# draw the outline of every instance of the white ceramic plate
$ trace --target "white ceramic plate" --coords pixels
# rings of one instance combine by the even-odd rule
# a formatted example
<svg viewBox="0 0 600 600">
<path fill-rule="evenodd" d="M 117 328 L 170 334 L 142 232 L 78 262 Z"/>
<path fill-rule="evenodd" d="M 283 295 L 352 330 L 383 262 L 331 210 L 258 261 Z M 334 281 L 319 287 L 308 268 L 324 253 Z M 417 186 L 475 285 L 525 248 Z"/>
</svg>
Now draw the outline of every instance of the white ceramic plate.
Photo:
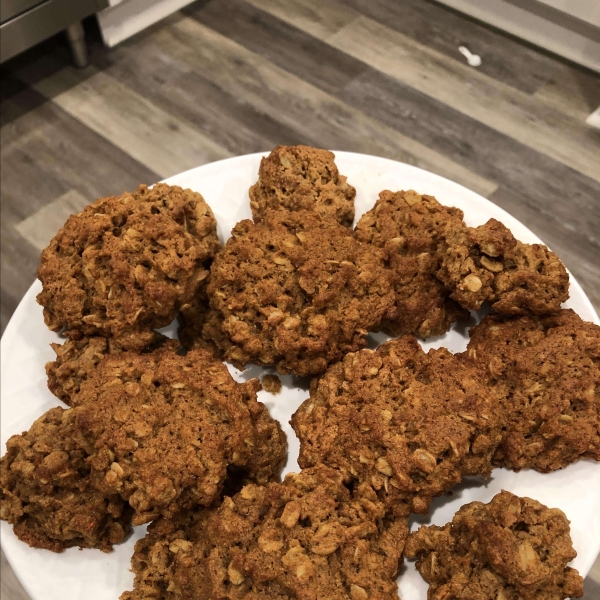
<svg viewBox="0 0 600 600">
<path fill-rule="evenodd" d="M 571 533 L 578 556 L 572 564 L 583 576 L 587 574 L 600 550 L 600 465 L 587 461 L 581 461 L 563 470 L 545 475 L 527 471 L 516 473 L 496 468 L 487 482 L 475 479 L 464 483 L 453 490 L 453 495 L 437 499 L 429 516 L 412 521 L 413 530 L 419 523 L 445 524 L 463 504 L 476 500 L 487 502 L 502 488 L 522 496 L 530 496 L 549 506 L 561 508 L 571 521 Z M 137 528 L 131 537 L 109 554 L 94 550 L 70 549 L 61 554 L 30 548 L 16 539 L 9 524 L 1 522 L 2 546 L 15 572 L 33 600 L 116 600 L 122 592 L 132 588 L 133 576 L 129 569 L 134 542 L 144 535 L 144 528 Z M 42 285 L 37 280 L 22 300 L 7 328 L 1 343 L 2 393 L 1 414 L 1 441 L 3 454 L 8 436 L 28 429 L 35 418 L 60 402 L 47 390 L 44 364 L 55 357 L 49 343 L 62 341 L 44 326 L 41 307 L 34 300 Z M 469 225 L 480 225 L 493 217 L 505 223 L 521 241 L 532 243 L 539 242 L 538 238 L 523 225 L 504 211 L 479 195 L 455 183 L 417 168 L 382 158 L 338 151 L 336 161 L 341 171 L 357 189 L 356 212 L 358 218 L 373 205 L 381 190 L 411 189 L 436 196 L 441 203 L 461 208 Z M 248 189 L 257 179 L 260 153 L 212 163 L 170 178 L 167 182 L 200 191 L 213 210 L 218 221 L 220 238 L 225 241 L 236 222 L 250 217 Z M 288 422 L 298 405 L 308 396 L 306 382 L 288 376 L 283 378 L 284 388 L 276 397 L 261 391 L 260 398 L 282 425 L 288 437 L 289 457 L 286 471 L 297 470 L 298 442 Z M 400 596 L 405 600 L 425 600 L 427 587 L 416 571 L 413 563 L 406 563 L 399 579 Z M 571 277 L 570 299 L 566 304 L 586 320 L 598 322 L 598 317 L 578 283 Z M 424 344 L 426 348 L 444 346 L 455 352 L 464 350 L 467 342 L 466 329 L 462 327 Z M 263 369 L 254 367 L 241 373 L 231 368 L 232 374 L 240 381 L 264 373 Z M 387 336 L 374 336 L 374 342 L 384 341 Z"/>
</svg>

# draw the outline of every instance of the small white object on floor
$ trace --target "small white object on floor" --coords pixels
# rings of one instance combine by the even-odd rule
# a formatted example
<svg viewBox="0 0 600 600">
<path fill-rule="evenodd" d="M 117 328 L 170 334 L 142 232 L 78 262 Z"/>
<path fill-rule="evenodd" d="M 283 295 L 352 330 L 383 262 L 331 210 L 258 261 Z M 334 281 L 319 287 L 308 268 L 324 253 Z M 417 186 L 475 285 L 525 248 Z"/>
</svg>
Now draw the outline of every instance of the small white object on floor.
<svg viewBox="0 0 600 600">
<path fill-rule="evenodd" d="M 473 67 L 477 67 L 482 64 L 482 60 L 480 56 L 472 53 L 464 46 L 460 46 L 458 49 L 461 54 L 466 58 L 469 65 Z"/>
<path fill-rule="evenodd" d="M 595 111 L 586 118 L 586 123 L 590 126 L 600 129 L 600 107 L 598 107 Z"/>
</svg>

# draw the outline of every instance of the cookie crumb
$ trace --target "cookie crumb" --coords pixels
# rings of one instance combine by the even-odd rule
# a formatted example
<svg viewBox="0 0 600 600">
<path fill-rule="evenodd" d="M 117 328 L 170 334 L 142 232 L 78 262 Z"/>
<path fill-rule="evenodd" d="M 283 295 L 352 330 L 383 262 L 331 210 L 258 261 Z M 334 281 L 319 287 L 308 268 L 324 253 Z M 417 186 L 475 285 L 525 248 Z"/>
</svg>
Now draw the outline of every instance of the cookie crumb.
<svg viewBox="0 0 600 600">
<path fill-rule="evenodd" d="M 262 379 L 262 385 L 264 390 L 271 394 L 276 395 L 281 391 L 282 386 L 281 381 L 278 376 L 271 374 L 266 374 Z"/>
</svg>

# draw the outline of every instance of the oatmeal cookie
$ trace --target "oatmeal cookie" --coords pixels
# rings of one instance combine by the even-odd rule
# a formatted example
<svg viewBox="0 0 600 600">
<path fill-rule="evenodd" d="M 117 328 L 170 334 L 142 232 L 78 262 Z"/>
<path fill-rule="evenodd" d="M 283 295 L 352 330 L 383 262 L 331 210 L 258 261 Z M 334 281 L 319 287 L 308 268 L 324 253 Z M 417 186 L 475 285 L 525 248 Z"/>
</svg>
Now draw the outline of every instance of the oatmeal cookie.
<svg viewBox="0 0 600 600">
<path fill-rule="evenodd" d="M 306 212 L 272 211 L 258 225 L 248 220 L 237 224 L 230 239 L 214 260 L 207 289 L 213 312 L 203 330 L 224 350 L 225 358 L 241 369 L 249 362 L 262 366 L 275 367 L 280 374 L 310 375 L 324 371 L 328 363 L 339 360 L 345 353 L 363 348 L 368 330 L 376 327 L 393 305 L 393 293 L 383 251 L 355 240 L 352 233 L 328 217 Z"/>
<path fill-rule="evenodd" d="M 76 407 L 77 435 L 80 442 L 90 448 L 90 463 L 95 487 L 104 494 L 119 494 L 134 508 L 133 525 L 143 524 L 163 515 L 172 515 L 183 509 L 209 505 L 218 498 L 228 476 L 263 483 L 278 477 L 285 458 L 286 446 L 284 434 L 263 405 L 255 399 L 260 384 L 256 379 L 240 385 L 233 380 L 226 367 L 202 350 L 194 350 L 181 357 L 169 346 L 147 354 L 124 353 L 105 356 L 86 380 L 71 403 Z"/>
<path fill-rule="evenodd" d="M 386 250 L 389 256 L 389 267 L 394 275 L 395 309 L 393 316 L 382 321 L 381 329 L 392 336 L 411 334 L 424 338 L 445 333 L 455 321 L 466 318 L 469 314 L 449 297 L 449 293 L 435 276 L 440 267 L 437 249 L 447 229 L 462 227 L 463 212 L 458 209 L 441 205 L 434 197 L 420 194 L 411 190 L 398 192 L 382 191 L 374 207 L 359 220 L 355 230 L 357 239 Z"/>
<path fill-rule="evenodd" d="M 386 342 L 375 351 L 367 350 L 349 354 L 311 382 L 310 395 L 293 416 L 291 423 L 300 441 L 299 464 L 303 469 L 321 463 L 339 470 L 346 484 L 369 483 L 386 506 L 397 515 L 404 516 L 412 512 L 426 514 L 432 499 L 448 490 L 466 475 L 488 475 L 491 470 L 491 457 L 500 441 L 503 416 L 480 379 L 478 369 L 468 365 L 462 356 L 453 355 L 443 348 L 425 354 L 412 336 Z"/>
<path fill-rule="evenodd" d="M 265 486 L 248 485 L 232 498 L 226 497 L 220 507 L 203 515 L 186 528 L 165 524 L 159 532 L 154 526 L 148 536 L 137 544 L 132 563 L 135 576 L 134 591 L 125 593 L 121 600 L 140 600 L 151 597 L 167 600 L 219 598 L 223 600 L 280 600 L 302 598 L 321 600 L 390 600 L 398 598 L 396 578 L 407 529 L 406 519 L 390 520 L 373 490 L 366 483 L 351 492 L 344 486 L 340 474 L 326 467 L 320 466 L 285 477 L 284 483 Z"/>
<path fill-rule="evenodd" d="M 139 350 L 152 342 L 154 329 L 166 326 L 173 320 L 182 306 L 192 300 L 208 274 L 208 267 L 219 246 L 214 216 L 200 194 L 174 186 L 159 183 L 151 189 L 142 185 L 134 192 L 115 197 L 101 198 L 76 215 L 72 215 L 42 253 L 38 276 L 44 288 L 36 299 L 43 306 L 46 325 L 53 331 L 77 330 L 86 335 L 100 334 L 115 338 L 121 347 Z"/>
<path fill-rule="evenodd" d="M 7 451 L 0 461 L 0 518 L 9 522 L 18 538 L 30 546 L 60 552 L 69 547 L 94 548 L 109 551 L 113 545 L 122 541 L 130 529 L 131 510 L 118 494 L 102 494 L 92 486 L 87 454 L 75 441 L 75 429 L 71 411 L 54 407 L 37 420 L 28 431 L 11 437 L 7 443 Z"/>
<path fill-rule="evenodd" d="M 209 352 L 214 358 L 223 359 L 223 354 L 221 348 L 225 343 L 225 337 L 220 330 L 220 321 L 216 312 L 210 308 L 208 297 L 206 293 L 206 286 L 202 286 L 191 302 L 183 306 L 178 317 L 178 336 L 183 347 L 189 350 L 200 348 Z M 221 340 L 219 344 L 214 342 L 212 338 Z"/>
<path fill-rule="evenodd" d="M 346 182 L 346 177 L 340 174 L 334 160 L 334 153 L 325 150 L 300 145 L 296 146 L 277 146 L 269 156 L 261 159 L 258 182 L 249 189 L 250 204 L 254 221 L 259 224 L 269 209 L 285 209 L 290 211 L 307 210 L 330 216 L 342 225 L 351 227 L 354 217 L 354 200 L 357 190 Z"/>
<path fill-rule="evenodd" d="M 56 354 L 56 360 L 47 363 L 45 367 L 48 378 L 48 387 L 53 394 L 68 405 L 71 405 L 71 398 L 78 393 L 82 382 L 86 380 L 90 373 L 106 354 L 116 354 L 124 351 L 114 339 L 101 336 L 85 336 L 74 329 L 63 344 L 52 343 L 51 346 Z M 177 342 L 155 332 L 151 343 L 145 350 L 150 351 L 166 343 L 173 345 L 175 349 L 179 346 Z"/>
<path fill-rule="evenodd" d="M 131 569 L 135 575 L 134 590 L 125 592 L 121 595 L 120 600 L 208 600 L 207 596 L 201 595 L 204 570 L 198 568 L 197 561 L 205 559 L 199 555 L 199 550 L 196 546 L 206 526 L 206 519 L 217 510 L 215 506 L 192 511 L 182 511 L 171 518 L 161 517 L 149 524 L 145 537 L 137 541 L 131 561 Z"/>
<path fill-rule="evenodd" d="M 581 458 L 600 460 L 600 326 L 584 321 L 572 310 L 564 309 L 555 315 L 543 317 L 530 316 L 507 318 L 490 314 L 472 331 L 467 353 L 470 361 L 479 366 L 488 379 L 490 389 L 505 408 L 507 419 L 503 440 L 494 457 L 494 464 L 513 469 L 532 468 L 544 473 L 559 469 Z"/>
<path fill-rule="evenodd" d="M 583 597 L 583 579 L 576 570 L 566 566 L 576 555 L 570 536 L 569 522 L 561 510 L 548 508 L 535 500 L 518 497 L 503 490 L 488 504 L 473 502 L 462 507 L 450 523 L 442 527 L 436 526 L 423 527 L 408 537 L 404 554 L 410 558 L 417 558 L 416 567 L 429 584 L 428 599 L 433 600 L 557 600 Z"/>
<path fill-rule="evenodd" d="M 494 310 L 499 313 L 512 315 L 533 314 L 539 315 L 557 312 L 562 302 L 568 300 L 569 276 L 560 259 L 545 246 L 540 244 L 524 244 L 516 240 L 510 231 L 499 221 L 491 218 L 487 223 L 476 228 L 464 227 L 448 231 L 444 241 L 440 246 L 438 253 L 441 266 L 437 276 L 451 292 L 451 297 L 467 309 L 478 310 L 486 300 L 491 303 Z"/>
</svg>

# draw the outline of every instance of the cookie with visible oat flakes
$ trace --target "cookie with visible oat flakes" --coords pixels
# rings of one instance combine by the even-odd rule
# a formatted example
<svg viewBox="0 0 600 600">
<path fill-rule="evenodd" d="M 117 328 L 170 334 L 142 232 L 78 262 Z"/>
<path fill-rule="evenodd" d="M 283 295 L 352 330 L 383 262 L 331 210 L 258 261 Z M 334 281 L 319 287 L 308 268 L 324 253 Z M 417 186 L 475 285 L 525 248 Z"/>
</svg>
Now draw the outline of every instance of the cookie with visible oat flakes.
<svg viewBox="0 0 600 600">
<path fill-rule="evenodd" d="M 354 218 L 354 200 L 357 190 L 346 182 L 346 177 L 340 174 L 334 161 L 335 157 L 332 152 L 307 146 L 277 146 L 268 156 L 261 159 L 258 182 L 249 189 L 250 204 L 254 221 L 258 223 L 264 218 L 267 211 L 282 209 L 290 211 L 307 210 L 330 216 L 344 226 L 351 226 Z"/>
<path fill-rule="evenodd" d="M 576 555 L 570 536 L 569 521 L 560 509 L 551 509 L 532 499 L 518 497 L 503 490 L 488 504 L 473 502 L 464 506 L 457 512 L 452 521 L 444 526 L 424 526 L 408 537 L 404 554 L 409 558 L 417 558 L 416 566 L 423 578 L 429 583 L 428 598 L 434 600 L 561 600 L 583 596 L 583 579 L 576 570 L 567 566 Z"/>
<path fill-rule="evenodd" d="M 142 185 L 135 192 L 99 199 L 79 213 L 71 216 L 42 253 L 38 274 L 43 289 L 36 299 L 44 308 L 44 320 L 51 331 L 74 330 L 86 336 L 98 334 L 113 338 L 121 348 L 139 350 L 153 342 L 154 329 L 166 326 L 175 318 L 181 307 L 189 303 L 204 284 L 210 263 L 219 246 L 215 220 L 211 210 L 199 193 L 164 184 L 157 184 L 152 189 Z"/>
<path fill-rule="evenodd" d="M 516 470 L 531 468 L 544 473 L 562 468 L 582 458 L 600 460 L 600 326 L 583 321 L 573 310 L 564 309 L 554 315 L 542 317 L 526 316 L 518 317 L 486 316 L 479 325 L 471 329 L 467 357 L 486 376 L 489 388 L 504 408 L 507 418 L 502 442 L 494 456 L 494 464 Z"/>
<path fill-rule="evenodd" d="M 280 211 L 269 211 L 259 225 L 246 220 L 236 225 L 230 238 L 213 263 L 207 288 L 212 311 L 203 330 L 224 352 L 225 359 L 242 369 L 248 362 L 276 369 L 281 374 L 292 373 L 304 377 L 324 371 L 329 363 L 339 360 L 345 353 L 357 350 L 365 345 L 367 331 L 376 327 L 393 305 L 393 293 L 383 251 L 357 241 L 350 230 L 341 226 L 329 217 L 309 212 Z"/>
<path fill-rule="evenodd" d="M 451 293 L 450 296 L 466 309 L 478 310 L 484 302 L 490 302 L 494 311 L 505 315 L 545 314 L 554 313 L 560 310 L 561 303 L 568 299 L 569 277 L 565 267 L 557 256 L 542 244 L 525 244 L 515 239 L 510 230 L 497 220 L 492 219 L 477 228 L 463 227 L 448 232 L 438 250 L 440 266 L 437 276 Z"/>
<path fill-rule="evenodd" d="M 92 371 L 106 354 L 116 354 L 124 351 L 113 338 L 98 335 L 90 336 L 83 336 L 78 330 L 73 330 L 66 340 L 64 344 L 50 344 L 56 355 L 56 360 L 46 363 L 45 367 L 48 378 L 48 387 L 52 393 L 68 405 L 72 404 L 71 400 L 79 392 L 82 382 L 86 380 Z M 150 351 L 166 344 L 171 344 L 176 350 L 179 345 L 175 340 L 170 340 L 156 331 L 150 343 L 143 351 Z"/>
<path fill-rule="evenodd" d="M 389 519 L 373 490 L 366 484 L 351 492 L 344 486 L 340 474 L 326 467 L 320 466 L 287 475 L 283 483 L 265 486 L 248 485 L 232 498 L 226 497 L 220 507 L 199 515 L 188 528 L 170 524 L 152 526 L 148 536 L 137 543 L 133 561 L 135 575 L 134 590 L 123 595 L 121 600 L 140 600 L 150 597 L 167 600 L 220 598 L 226 600 L 315 598 L 321 600 L 398 600 L 396 578 L 405 538 L 408 532 L 406 519 Z"/>
<path fill-rule="evenodd" d="M 219 497 L 226 479 L 233 473 L 239 478 L 264 483 L 278 477 L 285 458 L 286 448 L 285 437 L 278 424 L 268 414 L 266 407 L 257 401 L 256 394 L 260 386 L 257 379 L 241 384 L 234 382 L 225 365 L 201 350 L 192 350 L 182 357 L 169 346 L 147 354 L 124 353 L 106 356 L 81 386 L 80 392 L 71 402 L 75 406 L 79 437 L 92 447 L 90 462 L 96 488 L 102 492 L 120 494 L 134 509 L 133 525 L 143 524 L 163 515 L 172 516 L 181 510 L 210 505 Z"/>
<path fill-rule="evenodd" d="M 30 546 L 60 552 L 69 547 L 96 548 L 110 552 L 112 545 L 122 541 L 130 530 L 131 510 L 117 493 L 103 494 L 93 487 L 88 453 L 76 442 L 76 429 L 72 411 L 57 407 L 50 410 L 34 422 L 29 431 L 11 437 L 7 443 L 7 452 L 0 460 L 0 518 L 11 524 L 17 537 Z"/>
<path fill-rule="evenodd" d="M 355 229 L 357 239 L 386 250 L 388 254 L 388 265 L 394 277 L 395 307 L 394 313 L 382 321 L 381 329 L 387 333 L 396 336 L 410 334 L 425 338 L 445 333 L 455 321 L 467 318 L 468 313 L 449 297 L 449 293 L 435 276 L 440 267 L 437 250 L 447 230 L 462 226 L 463 213 L 459 209 L 442 205 L 433 196 L 421 195 L 412 190 L 394 192 L 386 191 L 381 192 L 375 206 L 361 217 Z"/>
<path fill-rule="evenodd" d="M 488 476 L 491 470 L 491 458 L 500 442 L 504 417 L 486 388 L 478 369 L 468 364 L 463 355 L 453 355 L 443 348 L 425 354 L 414 337 L 406 336 L 386 343 L 375 351 L 364 350 L 346 355 L 343 360 L 330 366 L 325 373 L 311 382 L 310 396 L 293 415 L 291 423 L 300 441 L 299 465 L 304 469 L 321 463 L 339 470 L 348 485 L 367 483 L 372 486 L 387 509 L 400 516 L 416 513 L 426 514 L 432 499 L 448 490 L 468 475 Z"/>
</svg>

